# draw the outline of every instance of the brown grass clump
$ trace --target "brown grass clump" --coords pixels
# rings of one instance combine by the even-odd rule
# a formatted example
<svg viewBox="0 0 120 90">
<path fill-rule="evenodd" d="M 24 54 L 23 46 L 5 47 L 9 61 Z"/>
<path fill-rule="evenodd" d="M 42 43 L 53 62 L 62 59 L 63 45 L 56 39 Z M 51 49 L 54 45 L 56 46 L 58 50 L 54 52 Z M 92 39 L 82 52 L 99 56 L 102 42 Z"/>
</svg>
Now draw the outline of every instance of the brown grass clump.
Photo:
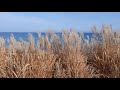
<svg viewBox="0 0 120 90">
<path fill-rule="evenodd" d="M 96 27 L 93 28 L 93 36 L 94 36 L 91 41 L 89 39 L 85 40 L 83 35 L 81 32 L 80 37 L 77 32 L 73 31 L 69 32 L 65 31 L 62 32 L 62 42 L 60 36 L 55 34 L 52 32 L 47 32 L 45 36 L 42 36 L 41 33 L 38 33 L 38 39 L 36 45 L 34 38 L 30 32 L 28 35 L 28 42 L 22 40 L 17 42 L 13 35 L 6 41 L 4 38 L 0 37 L 0 78 L 119 78 L 120 76 L 120 35 L 118 32 L 114 33 L 111 26 L 110 27 L 106 26 L 103 26 L 101 32 L 98 32 Z M 9 43 L 8 47 L 5 46 L 5 42 Z M 101 39 L 100 43 L 99 39 Z"/>
<path fill-rule="evenodd" d="M 88 56 L 88 61 L 90 64 L 91 65 L 99 72 L 100 77 L 105 78 L 119 78 L 120 76 L 120 72 L 119 74 L 120 70 L 120 45 L 119 41 L 120 41 L 119 33 L 114 34 L 110 28 L 108 27 L 103 26 L 102 31 L 102 40 L 101 44 L 97 43 L 94 46 L 93 50 L 90 51 L 87 56 Z"/>
<path fill-rule="evenodd" d="M 65 78 L 63 77 L 68 78 L 91 78 L 95 76 L 94 73 L 94 69 L 88 65 L 87 64 L 87 58 L 82 52 L 80 47 L 80 43 L 79 38 L 77 34 L 78 33 L 72 32 L 68 35 L 68 32 L 63 32 L 63 36 L 64 42 L 62 47 L 64 47 L 60 50 L 57 50 L 57 52 L 55 52 L 56 56 L 57 56 L 55 66 L 55 77 L 61 78 Z"/>
</svg>

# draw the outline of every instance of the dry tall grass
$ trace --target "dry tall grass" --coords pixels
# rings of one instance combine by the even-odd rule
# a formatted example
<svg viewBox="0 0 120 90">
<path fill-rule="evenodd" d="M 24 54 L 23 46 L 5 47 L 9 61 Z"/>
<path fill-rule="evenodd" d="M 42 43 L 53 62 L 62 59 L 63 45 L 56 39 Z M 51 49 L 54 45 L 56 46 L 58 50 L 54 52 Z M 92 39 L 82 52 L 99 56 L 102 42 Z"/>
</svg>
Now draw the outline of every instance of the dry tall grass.
<svg viewBox="0 0 120 90">
<path fill-rule="evenodd" d="M 0 78 L 119 78 L 120 76 L 120 34 L 112 32 L 112 28 L 111 27 L 103 26 L 102 31 L 98 32 L 96 27 L 93 28 L 93 31 L 94 37 L 90 43 L 89 40 L 85 40 L 82 33 L 81 32 L 80 37 L 77 32 L 73 31 L 69 32 L 65 31 L 62 32 L 62 37 L 63 39 L 62 43 L 60 37 L 52 32 L 47 32 L 45 37 L 41 36 L 41 33 L 38 33 L 38 39 L 37 44 L 34 44 L 34 37 L 29 32 L 28 40 L 29 38 L 29 42 L 24 41 L 22 40 L 18 42 L 18 40 L 17 42 L 12 34 L 11 38 L 7 40 L 9 44 L 7 49 L 5 46 L 6 39 L 5 41 L 1 36 L 0 39 Z M 101 36 L 101 42 L 97 41 L 99 36 Z M 85 41 L 85 43 L 82 42 Z"/>
</svg>

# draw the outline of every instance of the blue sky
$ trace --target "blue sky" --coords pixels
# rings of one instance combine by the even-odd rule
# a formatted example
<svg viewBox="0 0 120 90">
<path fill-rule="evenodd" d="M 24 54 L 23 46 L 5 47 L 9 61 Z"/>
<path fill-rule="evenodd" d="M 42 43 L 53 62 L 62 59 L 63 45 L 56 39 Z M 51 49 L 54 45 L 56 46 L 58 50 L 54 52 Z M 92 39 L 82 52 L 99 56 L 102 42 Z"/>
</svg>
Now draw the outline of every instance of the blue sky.
<svg viewBox="0 0 120 90">
<path fill-rule="evenodd" d="M 96 25 L 99 29 L 102 25 L 103 24 L 108 24 L 106 25 L 112 24 L 113 28 L 115 31 L 119 31 L 120 29 L 120 12 L 0 12 L 0 32 L 40 32 L 38 31 L 43 32 L 48 30 L 52 30 L 58 32 L 64 29 L 68 29 L 72 28 L 78 31 L 85 32 L 90 32 L 93 25 Z"/>
</svg>

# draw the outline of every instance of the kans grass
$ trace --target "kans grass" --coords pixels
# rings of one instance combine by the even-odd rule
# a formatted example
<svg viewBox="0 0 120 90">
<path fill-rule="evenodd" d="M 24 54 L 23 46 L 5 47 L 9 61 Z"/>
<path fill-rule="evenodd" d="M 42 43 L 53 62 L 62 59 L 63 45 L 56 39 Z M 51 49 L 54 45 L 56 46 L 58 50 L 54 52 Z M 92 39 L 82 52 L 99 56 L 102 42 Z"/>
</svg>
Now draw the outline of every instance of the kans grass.
<svg viewBox="0 0 120 90">
<path fill-rule="evenodd" d="M 62 42 L 59 36 L 52 32 L 47 32 L 45 37 L 41 36 L 41 33 L 38 33 L 38 37 L 37 44 L 35 44 L 34 37 L 29 32 L 28 40 L 29 38 L 29 42 L 28 42 L 22 40 L 18 42 L 18 40 L 17 42 L 12 34 L 10 38 L 11 39 L 6 40 L 0 37 L 0 78 L 120 78 L 120 33 L 115 33 L 112 31 L 112 27 L 103 26 L 101 31 L 99 32 L 98 32 L 96 27 L 94 27 L 92 31 L 94 36 L 91 41 L 89 39 L 85 40 L 83 35 L 81 32 L 80 37 L 77 32 L 73 31 L 69 32 L 65 31 L 62 32 Z M 8 47 L 5 47 L 5 43 L 6 41 L 9 43 Z M 97 40 L 101 37 L 101 41 Z"/>
</svg>

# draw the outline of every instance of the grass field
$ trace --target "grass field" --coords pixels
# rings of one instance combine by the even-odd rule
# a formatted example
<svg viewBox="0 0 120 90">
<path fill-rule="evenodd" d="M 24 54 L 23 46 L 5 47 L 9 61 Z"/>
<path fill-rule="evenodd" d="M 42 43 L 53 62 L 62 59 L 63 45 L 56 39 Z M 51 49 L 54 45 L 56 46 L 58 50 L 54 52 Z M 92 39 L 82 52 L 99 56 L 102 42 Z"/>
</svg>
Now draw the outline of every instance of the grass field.
<svg viewBox="0 0 120 90">
<path fill-rule="evenodd" d="M 112 27 L 108 26 L 103 26 L 100 32 L 97 31 L 96 27 L 93 28 L 92 32 L 94 33 L 94 37 L 90 43 L 89 40 L 85 40 L 85 43 L 82 43 L 84 39 L 82 32 L 79 38 L 77 31 L 71 31 L 70 33 L 66 31 L 62 31 L 63 42 L 61 42 L 60 37 L 55 34 L 53 33 L 55 32 L 47 32 L 45 37 L 41 37 L 41 33 L 38 33 L 38 40 L 36 46 L 34 43 L 34 37 L 29 32 L 29 42 L 23 41 L 16 41 L 13 35 L 12 35 L 10 39 L 6 41 L 10 44 L 9 45 L 7 49 L 5 46 L 5 41 L 1 36 L 0 41 L 0 78 L 120 78 L 120 33 L 118 32 L 116 33 L 112 31 Z M 101 43 L 97 40 L 100 36 L 102 40 Z M 51 37 L 50 39 L 49 41 L 49 37 Z"/>
</svg>

